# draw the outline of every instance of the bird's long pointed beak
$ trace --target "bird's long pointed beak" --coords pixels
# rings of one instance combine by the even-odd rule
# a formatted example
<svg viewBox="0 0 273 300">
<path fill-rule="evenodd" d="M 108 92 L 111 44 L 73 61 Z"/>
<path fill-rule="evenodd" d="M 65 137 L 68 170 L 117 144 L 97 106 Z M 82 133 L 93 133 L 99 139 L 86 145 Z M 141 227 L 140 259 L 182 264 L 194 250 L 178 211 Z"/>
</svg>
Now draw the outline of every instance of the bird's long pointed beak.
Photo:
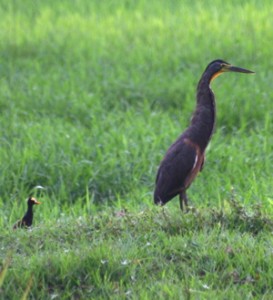
<svg viewBox="0 0 273 300">
<path fill-rule="evenodd" d="M 244 73 L 253 74 L 256 73 L 250 70 L 245 69 L 240 67 L 238 67 L 231 65 L 226 65 L 223 69 L 223 71 L 237 72 Z"/>
</svg>

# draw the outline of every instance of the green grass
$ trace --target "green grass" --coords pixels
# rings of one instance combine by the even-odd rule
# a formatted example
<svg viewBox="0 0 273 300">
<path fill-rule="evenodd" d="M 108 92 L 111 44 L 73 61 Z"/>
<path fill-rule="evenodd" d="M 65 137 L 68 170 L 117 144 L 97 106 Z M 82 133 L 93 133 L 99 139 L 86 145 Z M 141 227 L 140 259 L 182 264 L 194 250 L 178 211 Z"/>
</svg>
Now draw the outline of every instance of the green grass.
<svg viewBox="0 0 273 300">
<path fill-rule="evenodd" d="M 272 224 L 273 202 L 272 171 L 273 155 L 272 88 L 272 5 L 270 1 L 199 1 L 49 1 L 2 1 L 0 5 L 0 118 L 1 125 L 0 158 L 0 296 L 4 299 L 103 299 L 191 299 L 272 299 Z M 202 72 L 210 60 L 221 58 L 233 64 L 255 71 L 257 75 L 225 74 L 212 83 L 217 103 L 217 128 L 207 152 L 205 168 L 192 185 L 188 193 L 195 210 L 185 215 L 180 213 L 177 199 L 170 202 L 163 210 L 153 205 L 152 196 L 157 167 L 167 148 L 188 124 L 195 104 L 195 89 Z M 44 203 L 36 208 L 33 230 L 11 230 L 13 223 L 22 216 L 26 208 L 25 198 L 31 193 Z"/>
</svg>

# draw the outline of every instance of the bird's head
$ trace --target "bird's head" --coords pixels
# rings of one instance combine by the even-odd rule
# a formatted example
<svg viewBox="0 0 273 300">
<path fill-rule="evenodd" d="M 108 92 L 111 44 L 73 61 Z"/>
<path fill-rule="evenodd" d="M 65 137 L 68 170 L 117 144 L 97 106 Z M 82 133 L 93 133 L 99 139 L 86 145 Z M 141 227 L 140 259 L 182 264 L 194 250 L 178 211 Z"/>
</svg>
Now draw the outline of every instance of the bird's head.
<svg viewBox="0 0 273 300">
<path fill-rule="evenodd" d="M 37 199 L 33 197 L 29 197 L 28 200 L 28 205 L 38 205 L 42 203 L 38 201 L 37 200 Z"/>
<path fill-rule="evenodd" d="M 225 72 L 236 72 L 252 74 L 255 73 L 255 72 L 239 67 L 234 66 L 223 60 L 218 59 L 213 61 L 207 66 L 205 72 L 209 72 L 209 73 L 211 76 L 210 82 L 211 81 L 220 75 Z"/>
</svg>

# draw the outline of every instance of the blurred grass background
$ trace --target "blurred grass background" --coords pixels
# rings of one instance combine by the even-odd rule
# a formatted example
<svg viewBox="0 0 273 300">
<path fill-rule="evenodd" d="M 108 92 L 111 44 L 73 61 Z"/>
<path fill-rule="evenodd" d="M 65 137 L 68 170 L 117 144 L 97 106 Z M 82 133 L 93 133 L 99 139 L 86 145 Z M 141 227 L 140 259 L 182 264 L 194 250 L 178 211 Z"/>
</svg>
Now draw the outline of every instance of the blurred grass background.
<svg viewBox="0 0 273 300">
<path fill-rule="evenodd" d="M 149 202 L 157 166 L 167 147 L 180 133 L 188 123 L 195 104 L 195 88 L 203 70 L 210 61 L 216 58 L 223 58 L 234 64 L 255 70 L 258 74 L 254 77 L 229 74 L 213 83 L 218 109 L 217 128 L 208 157 L 206 170 L 193 186 L 194 201 L 198 202 L 201 195 L 215 203 L 222 197 L 215 192 L 234 184 L 240 190 L 247 190 L 256 185 L 256 197 L 271 193 L 271 187 L 266 185 L 272 159 L 272 145 L 269 133 L 272 129 L 270 84 L 272 74 L 270 70 L 271 6 L 254 2 L 234 1 L 224 4 L 220 1 L 212 2 L 151 1 L 89 2 L 12 1 L 1 5 L 1 104 L 1 167 L 0 188 L 2 202 L 15 204 L 11 200 L 25 197 L 33 187 L 39 185 L 47 187 L 47 193 L 62 205 L 79 201 L 85 196 L 87 189 L 96 203 L 115 200 L 118 194 L 133 201 Z M 216 187 L 207 187 L 212 178 L 219 180 Z M 257 178 L 253 180 L 254 172 Z"/>
</svg>

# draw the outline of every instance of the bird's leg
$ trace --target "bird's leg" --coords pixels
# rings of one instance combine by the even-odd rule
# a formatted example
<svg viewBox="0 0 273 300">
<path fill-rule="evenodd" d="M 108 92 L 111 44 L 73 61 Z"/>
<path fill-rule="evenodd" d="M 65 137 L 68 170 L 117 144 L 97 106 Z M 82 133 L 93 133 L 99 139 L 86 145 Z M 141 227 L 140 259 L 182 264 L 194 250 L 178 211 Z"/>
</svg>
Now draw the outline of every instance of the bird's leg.
<svg viewBox="0 0 273 300">
<path fill-rule="evenodd" d="M 187 195 L 186 194 L 185 190 L 182 190 L 179 195 L 180 204 L 180 208 L 183 212 L 184 208 L 183 210 L 183 203 L 184 203 L 186 211 L 187 211 L 188 203 Z"/>
<path fill-rule="evenodd" d="M 183 199 L 181 194 L 180 192 L 179 196 L 180 208 L 182 212 L 183 210 Z"/>
</svg>

